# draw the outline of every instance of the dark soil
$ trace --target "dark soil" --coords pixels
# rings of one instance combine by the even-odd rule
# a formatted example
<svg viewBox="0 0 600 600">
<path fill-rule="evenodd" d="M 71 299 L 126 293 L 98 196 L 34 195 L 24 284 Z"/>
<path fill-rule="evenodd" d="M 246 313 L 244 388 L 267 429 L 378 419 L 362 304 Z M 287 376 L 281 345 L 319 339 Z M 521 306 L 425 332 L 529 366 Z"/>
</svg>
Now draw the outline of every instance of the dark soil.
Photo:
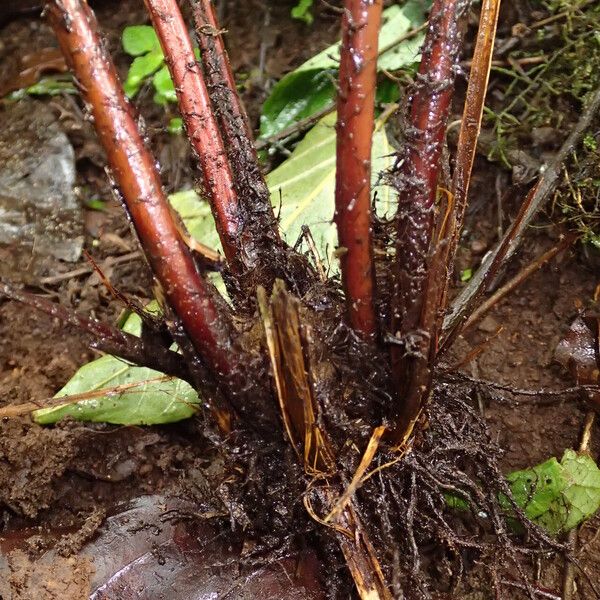
<svg viewBox="0 0 600 600">
<path fill-rule="evenodd" d="M 211 462 L 193 421 L 168 427 L 139 428 L 63 423 L 47 429 L 34 424 L 27 418 L 10 418 L 0 423 L 0 599 L 59 598 L 65 600 L 85 598 L 98 586 L 93 557 L 109 555 L 120 545 L 102 545 L 122 525 L 117 516 L 128 510 L 140 510 L 140 498 L 154 498 L 138 518 L 144 529 L 155 525 L 158 537 L 140 540 L 139 557 L 178 540 L 165 556 L 172 561 L 188 548 L 200 570 L 216 569 L 220 576 L 205 585 L 208 593 L 216 587 L 221 597 L 319 598 L 315 557 L 283 552 L 265 559 L 260 567 L 243 560 L 257 540 L 245 540 L 237 534 L 219 547 L 198 548 L 198 540 L 227 537 L 227 497 L 215 498 L 209 489 L 226 476 L 226 467 Z M 565 389 L 574 383 L 553 361 L 554 350 L 581 306 L 591 303 L 599 274 L 577 249 L 567 251 L 535 275 L 457 342 L 446 362 L 475 378 L 524 389 Z M 331 42 L 338 33 L 336 13 L 319 6 L 316 24 L 310 28 L 288 18 L 292 2 L 263 2 L 227 2 L 225 25 L 234 72 L 248 75 L 243 97 L 254 124 L 269 84 Z M 66 383 L 80 365 L 94 357 L 81 334 L 16 303 L 0 300 L 0 405 L 47 399 Z M 151 288 L 149 274 L 139 255 L 112 267 L 105 259 L 134 252 L 137 246 L 119 205 L 112 199 L 102 169 L 102 151 L 73 99 L 58 97 L 48 101 L 76 150 L 80 189 L 108 201 L 106 212 L 85 210 L 86 246 L 118 290 L 143 300 Z M 518 405 L 501 392 L 490 394 L 484 383 L 479 385 L 481 411 L 504 453 L 501 467 L 506 471 L 530 466 L 577 446 L 586 405 L 571 398 L 521 397 Z M 494 181 L 499 168 L 482 160 L 476 166 L 473 204 L 460 257 L 461 266 L 475 266 L 496 239 L 497 216 Z M 56 263 L 46 275 L 56 281 L 38 285 L 49 297 L 86 314 L 114 322 L 122 307 L 114 302 L 95 274 L 85 274 L 60 280 L 60 274 L 88 265 L 84 258 L 77 265 Z M 169 192 L 194 178 L 184 141 L 165 134 L 165 116 L 152 104 L 150 90 L 139 99 Z M 56 45 L 50 29 L 35 16 L 12 20 L 0 30 L 0 81 L 8 76 L 18 53 Z M 125 25 L 147 22 L 141 2 L 96 2 L 98 17 L 121 69 L 128 63 L 119 50 L 119 35 Z M 600 541 L 597 536 L 599 516 L 582 526 L 577 561 L 600 590 Z M 550 225 L 531 232 L 521 253 L 504 277 L 508 277 L 553 244 L 554 230 Z M 562 554 L 541 558 L 535 584 L 561 597 Z M 130 582 L 95 598 L 185 598 L 187 592 L 175 589 L 143 593 Z M 491 585 L 474 570 L 454 598 L 491 598 Z M 183 523 L 194 521 L 193 531 L 161 520 L 169 503 L 175 503 Z M 586 578 L 578 570 L 576 599 L 594 598 Z M 273 573 L 297 575 L 300 581 L 289 588 Z M 194 511 L 213 517 L 214 526 L 188 516 Z M 102 571 L 108 577 L 131 561 L 131 557 Z M 483 350 L 474 360 L 462 365 L 471 350 L 481 345 Z M 264 563 L 288 562 L 264 576 Z M 266 582 L 261 588 L 239 586 L 258 577 Z M 236 569 L 237 579 L 226 579 L 227 570 Z M 505 597 L 517 598 L 520 592 L 514 590 Z M 520 187 L 513 197 L 524 196 Z M 593 455 L 600 449 L 595 441 Z"/>
</svg>

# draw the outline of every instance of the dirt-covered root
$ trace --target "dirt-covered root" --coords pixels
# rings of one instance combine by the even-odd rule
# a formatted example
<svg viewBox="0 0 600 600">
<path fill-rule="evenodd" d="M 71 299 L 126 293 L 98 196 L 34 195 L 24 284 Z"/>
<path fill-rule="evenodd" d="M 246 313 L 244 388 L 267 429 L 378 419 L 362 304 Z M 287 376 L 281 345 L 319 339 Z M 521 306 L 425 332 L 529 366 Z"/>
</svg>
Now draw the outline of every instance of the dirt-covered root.
<svg viewBox="0 0 600 600">
<path fill-rule="evenodd" d="M 371 466 L 373 474 L 358 493 L 364 521 L 381 556 L 388 580 L 393 583 L 395 597 L 416 600 L 434 598 L 440 593 L 454 594 L 474 568 L 487 580 L 486 589 L 500 588 L 507 579 L 532 594 L 532 560 L 541 554 L 564 549 L 559 543 L 551 539 L 513 504 L 507 482 L 499 467 L 502 451 L 492 439 L 486 423 L 472 407 L 470 401 L 453 386 L 438 384 L 413 445 L 399 462 L 393 454 L 381 454 Z"/>
</svg>

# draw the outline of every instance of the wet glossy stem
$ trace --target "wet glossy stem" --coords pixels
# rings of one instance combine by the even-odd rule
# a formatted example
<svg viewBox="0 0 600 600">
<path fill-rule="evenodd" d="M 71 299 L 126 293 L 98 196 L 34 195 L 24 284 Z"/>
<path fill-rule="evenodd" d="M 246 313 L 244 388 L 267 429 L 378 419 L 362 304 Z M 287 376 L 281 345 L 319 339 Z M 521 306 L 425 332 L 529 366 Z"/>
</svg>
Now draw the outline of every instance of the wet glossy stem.
<svg viewBox="0 0 600 600">
<path fill-rule="evenodd" d="M 448 241 L 445 259 L 446 276 L 442 293 L 442 304 L 446 307 L 448 289 L 464 219 L 472 170 L 482 119 L 488 83 L 501 0 L 483 0 L 482 4 L 478 31 L 469 78 L 460 131 L 452 183 L 453 204 L 449 216 L 446 236 Z"/>
<path fill-rule="evenodd" d="M 346 298 L 348 320 L 352 328 L 364 338 L 373 338 L 378 330 L 374 305 L 375 277 L 373 260 L 371 202 L 371 148 L 374 123 L 374 104 L 377 69 L 378 35 L 381 20 L 382 0 L 346 0 L 342 25 L 343 35 L 340 59 L 338 100 L 336 189 L 335 194 L 335 221 L 337 226 L 340 254 L 342 281 Z"/>
<path fill-rule="evenodd" d="M 242 226 L 238 197 L 235 188 L 231 169 L 217 122 L 212 110 L 208 92 L 200 66 L 195 57 L 191 40 L 186 26 L 176 0 L 144 0 L 161 44 L 169 70 L 175 86 L 180 110 L 188 137 L 193 149 L 197 156 L 203 176 L 205 191 L 210 203 L 226 258 L 233 271 L 239 270 L 240 237 Z"/>
<path fill-rule="evenodd" d="M 454 89 L 455 72 L 460 50 L 459 19 L 469 2 L 465 0 L 435 0 L 432 7 L 411 109 L 407 148 L 400 158 L 393 180 L 399 192 L 396 285 L 393 303 L 392 327 L 398 343 L 392 346 L 392 365 L 395 382 L 401 403 L 399 414 L 399 431 L 409 432 L 427 397 L 431 380 L 430 360 L 435 346 L 436 308 L 431 302 L 433 294 L 427 286 L 438 283 L 429 275 L 430 255 L 435 228 L 435 204 L 449 109 Z"/>
<path fill-rule="evenodd" d="M 232 167 L 234 184 L 239 200 L 241 230 L 239 242 L 245 269 L 251 269 L 257 261 L 268 264 L 272 259 L 272 245 L 279 243 L 278 227 L 270 200 L 270 194 L 258 162 L 257 155 L 246 113 L 236 89 L 235 81 L 211 0 L 190 0 L 200 52 L 201 61 L 210 98 L 220 129 L 229 160 Z"/>
<path fill-rule="evenodd" d="M 84 0 L 47 0 L 46 10 L 63 52 L 70 63 L 85 100 L 90 108 L 97 134 L 106 152 L 109 165 L 132 220 L 144 252 L 169 304 L 180 319 L 197 352 L 207 366 L 216 376 L 228 374 L 232 369 L 231 349 L 232 325 L 215 298 L 214 288 L 201 277 L 190 253 L 175 225 L 152 155 L 145 146 L 135 121 L 133 110 L 125 97 L 109 54 L 98 34 L 95 16 Z"/>
<path fill-rule="evenodd" d="M 144 340 L 102 322 L 86 317 L 37 295 L 31 294 L 0 282 L 0 295 L 37 309 L 63 322 L 86 332 L 92 336 L 90 347 L 114 355 L 138 365 L 147 367 L 190 382 L 190 374 L 180 355 L 162 346 L 158 339 L 155 344 L 150 340 Z"/>
</svg>

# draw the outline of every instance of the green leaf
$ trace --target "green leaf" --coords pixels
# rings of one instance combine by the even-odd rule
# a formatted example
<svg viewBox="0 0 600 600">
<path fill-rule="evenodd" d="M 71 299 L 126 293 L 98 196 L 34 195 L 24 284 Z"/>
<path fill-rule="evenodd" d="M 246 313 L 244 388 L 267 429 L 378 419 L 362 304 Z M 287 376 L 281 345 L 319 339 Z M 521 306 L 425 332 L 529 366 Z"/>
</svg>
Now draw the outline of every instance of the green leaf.
<svg viewBox="0 0 600 600">
<path fill-rule="evenodd" d="M 280 220 L 280 229 L 287 242 L 293 245 L 301 234 L 303 224 L 309 227 L 322 260 L 329 263 L 333 274 L 339 269 L 334 254 L 337 244 L 337 231 L 333 223 L 335 182 L 336 146 L 335 127 L 336 113 L 325 117 L 311 129 L 297 146 L 291 156 L 266 177 L 271 194 L 271 202 Z M 201 242 L 222 252 L 221 246 L 208 203 L 200 198 L 194 190 L 188 190 L 173 194 L 169 197 L 172 205 L 181 217 L 191 235 Z M 395 195 L 392 189 L 379 181 L 381 173 L 388 170 L 393 164 L 393 150 L 386 135 L 383 120 L 378 120 L 373 138 L 372 157 L 372 180 L 373 190 L 376 195 L 376 208 L 379 216 L 388 216 L 395 211 Z"/>
<path fill-rule="evenodd" d="M 15 101 L 27 96 L 53 96 L 63 94 L 76 94 L 78 93 L 73 83 L 71 76 L 63 74 L 52 77 L 41 78 L 38 82 L 28 87 L 11 92 L 7 97 L 10 101 Z"/>
<path fill-rule="evenodd" d="M 551 533 L 555 534 L 571 530 L 596 512 L 600 506 L 600 471 L 594 461 L 589 455 L 566 449 L 560 464 L 555 457 L 533 468 L 514 472 L 507 477 L 515 500 L 529 518 Z"/>
<path fill-rule="evenodd" d="M 466 282 L 470 280 L 472 278 L 473 272 L 472 268 L 468 268 L 461 271 L 460 276 L 460 281 L 462 282 Z"/>
<path fill-rule="evenodd" d="M 181 117 L 174 117 L 169 120 L 169 122 L 167 126 L 167 130 L 170 134 L 175 135 L 180 135 L 183 131 L 183 121 Z"/>
<path fill-rule="evenodd" d="M 287 75 L 275 85 L 272 92 L 263 105 L 260 123 L 260 137 L 268 137 L 275 134 L 296 122 L 312 115 L 332 104 L 336 93 L 335 80 L 337 76 L 337 71 L 330 69 L 312 69 L 308 70 L 297 70 Z"/>
<path fill-rule="evenodd" d="M 571 530 L 590 517 L 600 508 L 600 470 L 592 458 L 587 454 L 566 449 L 560 462 L 554 457 L 534 467 L 510 473 L 507 477 L 514 501 L 524 512 L 528 518 L 553 535 Z M 521 530 L 520 524 L 512 517 L 513 505 L 506 496 L 501 496 L 498 500 L 508 516 L 508 523 L 517 530 Z M 450 508 L 461 510 L 469 510 L 469 502 L 452 494 L 447 494 L 446 500 Z"/>
<path fill-rule="evenodd" d="M 311 10 L 313 5 L 313 0 L 300 0 L 297 5 L 292 8 L 291 12 L 291 16 L 296 19 L 303 20 L 306 24 L 311 25 L 314 20 Z"/>
<path fill-rule="evenodd" d="M 152 26 L 146 25 L 133 25 L 124 28 L 122 36 L 122 44 L 125 52 L 132 56 L 137 56 L 160 49 L 160 44 L 155 31 Z"/>
<path fill-rule="evenodd" d="M 326 49 L 306 62 L 297 69 L 283 77 L 274 87 L 262 110 L 260 128 L 260 136 L 264 138 L 275 134 L 296 122 L 312 115 L 332 103 L 335 97 L 335 86 L 333 82 L 337 76 L 340 43 Z M 419 49 L 423 39 L 423 34 L 416 35 L 398 44 L 394 45 L 397 40 L 402 38 L 411 30 L 423 24 L 425 19 L 423 3 L 419 0 L 410 0 L 403 6 L 392 6 L 384 11 L 383 24 L 380 32 L 379 41 L 381 52 L 377 66 L 381 70 L 395 70 L 415 64 L 419 59 Z"/>
<path fill-rule="evenodd" d="M 84 200 L 85 207 L 92 210 L 101 211 L 106 211 L 106 204 L 103 200 L 96 198 L 92 198 Z"/>
<path fill-rule="evenodd" d="M 139 386 L 133 387 L 116 395 L 111 394 L 60 406 L 38 410 L 33 413 L 33 419 L 40 424 L 51 424 L 67 417 L 82 421 L 103 422 L 125 425 L 147 425 L 171 423 L 191 417 L 198 409 L 199 399 L 193 388 L 183 380 L 171 379 L 163 381 L 149 381 L 162 376 L 159 372 L 147 368 L 132 366 L 118 358 L 106 355 L 81 367 L 66 385 L 57 393 L 56 397 L 76 395 L 96 390 L 109 389 L 138 382 Z M 138 336 L 141 332 L 141 319 L 137 314 L 130 314 L 123 326 L 123 330 Z M 156 303 L 152 303 L 149 308 L 156 307 Z"/>
<path fill-rule="evenodd" d="M 214 221 L 209 203 L 203 199 L 193 190 L 184 190 L 170 195 L 169 198 L 171 205 L 177 212 L 183 221 L 190 235 L 197 241 L 217 250 L 222 251 L 220 240 Z"/>
<path fill-rule="evenodd" d="M 376 92 L 376 104 L 389 104 L 396 103 L 400 98 L 400 88 L 399 83 L 388 78 L 384 78 L 378 84 Z"/>
<path fill-rule="evenodd" d="M 137 56 L 133 61 L 128 72 L 127 77 L 123 85 L 126 95 L 131 98 L 134 97 L 145 80 L 159 69 L 164 64 L 164 57 L 161 51 L 153 51 L 141 56 Z"/>
<path fill-rule="evenodd" d="M 160 105 L 165 105 L 170 102 L 175 103 L 177 102 L 177 98 L 175 88 L 170 76 L 167 65 L 165 65 L 155 73 L 153 79 L 153 84 L 155 89 L 154 102 Z"/>
<path fill-rule="evenodd" d="M 424 34 L 416 35 L 409 39 L 396 44 L 398 40 L 403 38 L 410 31 L 422 25 L 425 21 L 424 11 L 426 7 L 421 0 L 410 0 L 402 6 L 394 5 L 384 10 L 382 18 L 382 25 L 379 36 L 379 48 L 381 53 L 378 59 L 378 69 L 396 70 L 416 62 L 420 59 L 419 54 Z M 301 65 L 298 70 L 338 68 L 340 57 L 340 41 L 319 53 Z"/>
<path fill-rule="evenodd" d="M 337 232 L 333 223 L 334 205 L 336 154 L 336 144 L 335 123 L 337 117 L 335 113 L 323 118 L 305 137 L 297 146 L 291 156 L 275 170 L 266 177 L 271 194 L 271 200 L 276 212 L 280 217 L 280 228 L 288 243 L 293 245 L 301 234 L 303 224 L 309 227 L 322 260 L 329 264 L 333 272 L 337 272 L 338 266 L 334 254 L 337 244 Z M 392 190 L 379 182 L 379 174 L 389 169 L 393 163 L 392 149 L 387 138 L 382 122 L 378 120 L 373 138 L 372 157 L 372 184 L 377 195 L 376 211 L 383 216 L 394 210 L 395 196 Z"/>
</svg>

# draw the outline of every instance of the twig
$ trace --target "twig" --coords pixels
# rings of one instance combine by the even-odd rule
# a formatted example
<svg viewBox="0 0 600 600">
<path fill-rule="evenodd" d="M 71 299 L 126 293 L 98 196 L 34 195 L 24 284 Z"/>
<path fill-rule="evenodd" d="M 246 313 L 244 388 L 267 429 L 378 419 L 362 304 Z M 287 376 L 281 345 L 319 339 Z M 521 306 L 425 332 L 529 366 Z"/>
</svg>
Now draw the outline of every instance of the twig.
<svg viewBox="0 0 600 600">
<path fill-rule="evenodd" d="M 32 307 L 92 335 L 92 339 L 89 345 L 94 349 L 118 356 L 124 360 L 162 372 L 190 382 L 190 374 L 184 362 L 179 354 L 164 347 L 159 340 L 151 340 L 139 338 L 107 324 L 76 313 L 63 306 L 39 296 L 22 291 L 4 283 L 0 283 L 0 295 Z"/>
<path fill-rule="evenodd" d="M 537 588 L 533 588 L 534 593 L 542 598 L 545 598 L 549 600 L 562 600 L 561 597 L 551 592 L 547 591 Z M 514 581 L 504 579 L 500 582 L 504 585 L 516 588 L 521 590 L 528 591 L 528 587 L 524 584 Z"/>
<path fill-rule="evenodd" d="M 165 55 L 168 67 L 175 86 L 180 110 L 188 137 L 198 159 L 204 179 L 204 188 L 210 203 L 226 258 L 234 271 L 240 267 L 241 231 L 243 225 L 240 213 L 240 204 L 235 188 L 233 175 L 217 122 L 212 111 L 207 88 L 204 81 L 200 66 L 196 60 L 187 28 L 176 0 L 144 0 L 150 15 Z"/>
<path fill-rule="evenodd" d="M 477 308 L 468 319 L 463 328 L 463 332 L 470 328 L 501 300 L 525 281 L 558 254 L 575 242 L 578 236 L 573 234 L 565 236 L 560 242 L 528 264 L 508 282 L 496 290 L 496 292 L 480 305 Z"/>
<path fill-rule="evenodd" d="M 587 6 L 596 2 L 598 0 L 587 0 L 582 3 L 573 7 L 569 10 L 556 14 L 541 20 L 535 22 L 529 26 L 532 30 L 533 29 L 539 28 L 561 19 L 568 16 L 576 11 L 578 11 Z"/>
<path fill-rule="evenodd" d="M 428 283 L 439 284 L 436 275 L 429 276 L 430 254 L 435 228 L 435 203 L 450 102 L 453 95 L 455 72 L 461 47 L 458 20 L 470 2 L 463 0 L 435 0 L 432 7 L 411 112 L 409 136 L 406 153 L 398 157 L 398 163 L 392 174 L 392 182 L 399 192 L 397 259 L 396 277 L 392 311 L 392 330 L 400 343 L 391 345 L 392 370 L 399 400 L 397 439 L 401 440 L 410 435 L 413 426 L 429 393 L 431 381 L 431 357 L 435 342 L 438 292 L 428 289 Z"/>
<path fill-rule="evenodd" d="M 40 285 L 52 285 L 67 280 L 91 273 L 95 269 L 90 265 L 86 265 L 70 271 L 52 276 L 44 277 L 39 280 Z M 108 267 L 126 263 L 141 258 L 142 255 L 140 251 L 135 251 L 114 257 L 109 257 L 103 262 Z"/>
<path fill-rule="evenodd" d="M 382 8 L 382 0 L 346 0 L 342 23 L 343 37 L 340 56 L 337 133 L 337 158 L 334 219 L 337 226 L 342 278 L 349 324 L 361 337 L 373 339 L 378 329 L 374 308 L 375 274 L 373 260 L 371 202 L 371 149 L 374 124 L 374 106 L 377 70 L 377 47 Z"/>
<path fill-rule="evenodd" d="M 42 408 L 52 408 L 58 406 L 74 404 L 81 401 L 107 396 L 117 396 L 139 387 L 168 381 L 173 378 L 166 376 L 158 376 L 150 379 L 123 384 L 114 387 L 97 389 L 77 394 L 48 398 L 41 400 L 28 402 L 16 405 L 12 404 L 5 407 L 0 408 L 0 418 L 21 416 Z"/>
<path fill-rule="evenodd" d="M 507 392 L 513 395 L 536 398 L 537 399 L 545 397 L 552 397 L 560 399 L 569 396 L 575 397 L 583 392 L 598 391 L 599 386 L 589 385 L 579 385 L 558 390 L 538 389 L 530 389 L 516 388 L 508 384 L 504 384 L 471 377 L 463 372 L 452 373 L 442 370 L 441 375 L 451 381 L 463 381 L 489 388 Z M 540 404 L 545 403 L 540 400 Z"/>
<path fill-rule="evenodd" d="M 232 351 L 233 330 L 229 317 L 216 299 L 216 290 L 199 275 L 192 256 L 178 232 L 172 218 L 169 204 L 158 174 L 154 158 L 145 146 L 137 126 L 131 106 L 125 97 L 109 53 L 98 35 L 96 18 L 85 1 L 79 0 L 46 0 L 46 10 L 62 50 L 71 65 L 83 95 L 90 108 L 98 136 L 106 152 L 108 161 L 153 272 L 164 291 L 166 299 L 181 320 L 198 353 L 216 375 L 231 373 L 235 355 Z"/>
<path fill-rule="evenodd" d="M 319 111 L 294 123 L 291 125 L 271 136 L 257 140 L 256 145 L 257 150 L 260 150 L 281 140 L 302 132 L 313 125 L 326 115 L 330 114 L 336 110 L 336 103 L 332 103 Z"/>
<path fill-rule="evenodd" d="M 452 304 L 449 312 L 444 321 L 441 353 L 448 348 L 460 332 L 464 323 L 479 299 L 495 276 L 501 266 L 507 263 L 517 250 L 530 223 L 544 205 L 558 181 L 563 164 L 588 128 L 600 108 L 600 87 L 592 95 L 578 122 L 550 164 L 546 168 L 535 187 L 530 191 L 517 216 L 496 247 L 485 259 L 476 273 Z"/>
</svg>

